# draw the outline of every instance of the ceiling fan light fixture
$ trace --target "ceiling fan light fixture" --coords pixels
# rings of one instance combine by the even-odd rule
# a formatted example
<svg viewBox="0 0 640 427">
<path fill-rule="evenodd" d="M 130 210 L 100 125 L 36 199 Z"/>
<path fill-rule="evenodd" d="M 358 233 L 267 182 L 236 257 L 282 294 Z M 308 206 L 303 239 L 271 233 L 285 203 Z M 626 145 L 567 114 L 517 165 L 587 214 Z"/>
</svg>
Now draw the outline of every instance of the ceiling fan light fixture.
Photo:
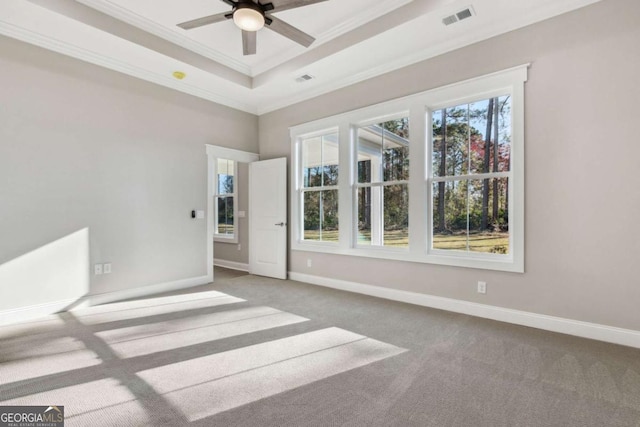
<svg viewBox="0 0 640 427">
<path fill-rule="evenodd" d="M 254 32 L 259 30 L 264 27 L 265 21 L 264 12 L 258 8 L 259 7 L 252 2 L 246 3 L 239 3 L 233 14 L 234 23 L 241 29 L 245 31 L 250 31 Z"/>
</svg>

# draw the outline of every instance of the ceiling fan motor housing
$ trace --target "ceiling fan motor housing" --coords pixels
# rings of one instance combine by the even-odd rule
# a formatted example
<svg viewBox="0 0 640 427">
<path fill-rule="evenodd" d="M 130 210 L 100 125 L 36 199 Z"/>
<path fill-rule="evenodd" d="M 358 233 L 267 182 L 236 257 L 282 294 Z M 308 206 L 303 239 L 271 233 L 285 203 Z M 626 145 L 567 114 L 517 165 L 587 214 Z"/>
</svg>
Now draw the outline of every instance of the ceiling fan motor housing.
<svg viewBox="0 0 640 427">
<path fill-rule="evenodd" d="M 243 9 L 251 9 L 259 13 L 264 17 L 264 13 L 265 11 L 262 6 L 262 5 L 254 3 L 252 0 L 241 0 L 237 1 L 234 7 L 232 12 L 234 13 L 238 10 Z"/>
<path fill-rule="evenodd" d="M 255 2 L 251 0 L 238 0 L 235 4 L 233 8 L 232 13 L 239 9 L 251 9 L 256 11 L 260 13 L 265 17 L 265 12 L 271 11 L 276 7 L 271 3 L 267 3 L 263 4 L 259 2 Z"/>
</svg>

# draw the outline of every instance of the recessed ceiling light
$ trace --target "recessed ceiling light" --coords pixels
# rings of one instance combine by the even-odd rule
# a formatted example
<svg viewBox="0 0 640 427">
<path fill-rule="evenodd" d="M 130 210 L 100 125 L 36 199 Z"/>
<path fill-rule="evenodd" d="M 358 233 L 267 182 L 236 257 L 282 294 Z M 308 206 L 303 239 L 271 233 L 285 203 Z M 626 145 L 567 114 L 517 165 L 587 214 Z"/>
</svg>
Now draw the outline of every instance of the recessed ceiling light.
<svg viewBox="0 0 640 427">
<path fill-rule="evenodd" d="M 185 78 L 186 76 L 186 74 L 184 72 L 180 71 L 174 71 L 172 74 L 176 79 L 181 80 Z"/>
</svg>

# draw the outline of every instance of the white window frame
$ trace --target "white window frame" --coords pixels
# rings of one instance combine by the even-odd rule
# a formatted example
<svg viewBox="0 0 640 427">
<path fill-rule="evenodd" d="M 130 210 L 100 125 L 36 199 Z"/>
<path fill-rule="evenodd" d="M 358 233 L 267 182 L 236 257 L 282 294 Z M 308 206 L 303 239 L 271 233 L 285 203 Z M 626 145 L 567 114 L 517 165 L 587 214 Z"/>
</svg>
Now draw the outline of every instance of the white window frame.
<svg viewBox="0 0 640 427">
<path fill-rule="evenodd" d="M 299 221 L 293 221 L 299 225 L 298 232 L 298 239 L 306 244 L 331 247 L 335 247 L 337 242 L 318 240 L 320 241 L 308 240 L 303 240 L 304 226 L 304 192 L 317 192 L 333 190 L 338 190 L 339 194 L 340 182 L 342 179 L 342 172 L 339 168 L 338 177 L 338 184 L 329 186 L 322 185 L 317 187 L 305 187 L 303 174 L 302 159 L 303 154 L 301 145 L 304 140 L 324 136 L 330 134 L 338 134 L 338 144 L 340 147 L 340 137 L 338 127 L 334 127 L 304 135 L 298 139 L 297 149 L 299 161 L 295 162 L 294 172 L 297 178 L 294 182 L 296 183 L 295 190 L 298 194 L 297 201 L 299 204 L 298 208 L 299 218 L 291 216 Z M 340 212 L 341 207 L 339 199 L 338 210 Z M 340 231 L 340 221 L 338 226 Z"/>
<path fill-rule="evenodd" d="M 338 115 L 289 128 L 292 141 L 292 173 L 291 212 L 291 250 L 338 254 L 514 272 L 524 272 L 524 84 L 527 80 L 528 63 L 520 66 Z M 510 243 L 508 255 L 436 250 L 431 249 L 432 238 L 432 156 L 431 112 L 446 107 L 505 95 L 511 95 L 512 140 L 511 145 L 511 169 L 509 173 L 509 232 Z M 409 110 L 409 159 L 411 167 L 409 181 L 409 249 L 362 246 L 357 245 L 357 208 L 355 200 L 357 185 L 357 129 L 365 123 L 375 123 Z M 339 217 L 340 229 L 338 245 L 300 240 L 302 218 L 300 195 L 300 140 L 337 128 L 339 135 Z"/>
<path fill-rule="evenodd" d="M 393 247 L 384 245 L 384 216 L 381 211 L 380 228 L 378 231 L 382 234 L 382 245 L 364 244 L 359 244 L 358 235 L 358 189 L 370 187 L 371 189 L 378 188 L 382 189 L 381 193 L 380 203 L 384 204 L 384 187 L 395 185 L 407 185 L 410 189 L 410 180 L 388 181 L 381 180 L 369 183 L 359 183 L 357 175 L 358 161 L 358 156 L 360 152 L 358 134 L 360 128 L 403 118 L 411 116 L 409 111 L 401 111 L 371 120 L 367 120 L 353 125 L 354 130 L 353 149 L 353 162 L 352 166 L 354 175 L 354 186 L 352 203 L 354 208 L 354 215 L 351 226 L 353 230 L 353 246 L 360 249 L 373 250 L 381 249 L 386 251 L 407 252 L 410 247 Z M 410 157 L 412 147 L 410 143 L 409 148 Z M 411 177 L 411 162 L 409 173 Z M 409 126 L 411 129 L 411 123 L 409 120 Z"/>
<path fill-rule="evenodd" d="M 214 241 L 228 243 L 238 243 L 239 240 L 238 233 L 238 162 L 234 160 L 221 157 L 218 157 L 214 163 L 213 178 L 213 206 L 214 228 Z M 228 197 L 233 197 L 233 234 L 223 234 L 218 232 L 219 225 L 217 220 L 218 216 L 218 199 Z M 218 164 L 220 160 L 223 160 L 233 162 L 234 173 L 233 178 L 233 193 L 218 193 L 219 186 L 218 175 Z"/>
<path fill-rule="evenodd" d="M 207 227 L 209 231 L 208 235 L 211 242 L 232 243 L 239 243 L 238 210 L 238 190 L 239 186 L 238 171 L 238 163 L 250 163 L 259 160 L 259 156 L 256 154 L 214 145 L 206 144 L 206 150 L 208 161 L 208 178 Z M 234 232 L 233 237 L 225 237 L 216 233 L 215 231 L 217 227 L 214 221 L 214 217 L 216 210 L 215 200 L 217 191 L 217 163 L 218 159 L 234 160 L 236 169 L 234 179 Z"/>
</svg>

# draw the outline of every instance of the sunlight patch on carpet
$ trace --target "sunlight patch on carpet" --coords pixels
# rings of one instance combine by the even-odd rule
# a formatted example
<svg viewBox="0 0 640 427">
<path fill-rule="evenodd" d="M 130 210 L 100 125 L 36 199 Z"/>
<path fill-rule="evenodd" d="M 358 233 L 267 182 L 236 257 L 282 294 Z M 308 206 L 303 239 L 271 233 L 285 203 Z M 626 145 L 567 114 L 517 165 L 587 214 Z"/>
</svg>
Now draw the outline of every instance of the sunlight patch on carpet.
<svg viewBox="0 0 640 427">
<path fill-rule="evenodd" d="M 403 353 L 407 350 L 338 328 L 328 328 L 286 338 L 233 350 L 140 372 L 140 376 L 160 394 L 183 412 L 184 416 L 191 421 L 197 420 L 308 384 Z"/>
</svg>

